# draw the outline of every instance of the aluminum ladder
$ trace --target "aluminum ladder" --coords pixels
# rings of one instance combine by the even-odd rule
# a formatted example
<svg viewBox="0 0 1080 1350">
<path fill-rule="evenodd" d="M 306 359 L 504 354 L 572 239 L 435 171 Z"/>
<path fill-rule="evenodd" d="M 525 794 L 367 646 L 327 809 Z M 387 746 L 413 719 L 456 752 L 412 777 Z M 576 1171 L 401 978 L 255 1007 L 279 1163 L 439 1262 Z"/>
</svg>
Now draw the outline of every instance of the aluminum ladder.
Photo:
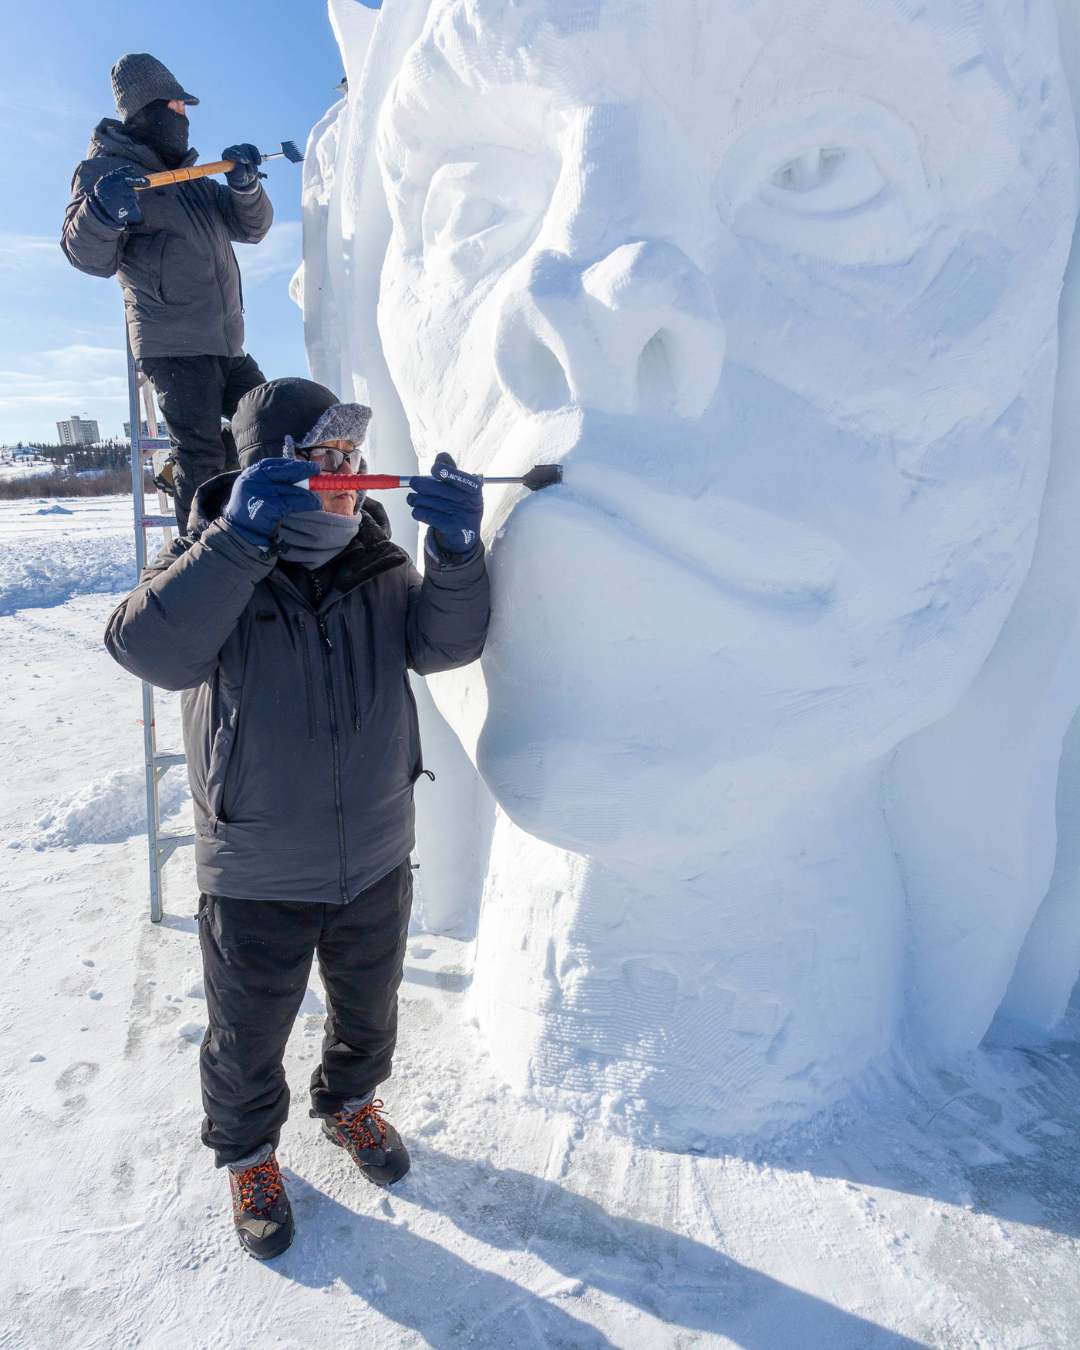
<svg viewBox="0 0 1080 1350">
<path fill-rule="evenodd" d="M 171 440 L 158 436 L 157 416 L 153 392 L 148 380 L 138 371 L 130 346 L 126 343 L 128 382 L 133 507 L 137 577 L 141 576 L 147 561 L 146 531 L 161 528 L 166 547 L 171 541 L 176 520 L 167 497 L 158 490 L 158 515 L 148 515 L 144 495 L 144 469 L 155 451 L 171 448 Z M 151 922 L 159 923 L 163 916 L 163 868 L 177 848 L 195 843 L 195 834 L 164 834 L 161 829 L 158 788 L 161 778 L 169 769 L 185 764 L 185 754 L 158 751 L 156 739 L 154 687 L 144 680 L 141 685 Z M 141 404 L 145 404 L 145 420 L 150 436 L 143 437 Z"/>
</svg>

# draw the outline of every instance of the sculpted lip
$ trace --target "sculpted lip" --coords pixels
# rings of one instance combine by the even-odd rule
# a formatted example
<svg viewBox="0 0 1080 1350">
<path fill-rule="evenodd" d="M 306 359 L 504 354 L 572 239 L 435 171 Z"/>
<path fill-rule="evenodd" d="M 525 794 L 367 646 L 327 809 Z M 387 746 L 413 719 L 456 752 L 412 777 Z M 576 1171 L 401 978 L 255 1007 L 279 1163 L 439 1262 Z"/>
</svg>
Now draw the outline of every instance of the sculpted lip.
<svg viewBox="0 0 1080 1350">
<path fill-rule="evenodd" d="M 764 602 L 784 603 L 827 600 L 835 586 L 839 569 L 838 550 L 827 541 L 792 523 L 723 497 L 710 498 L 708 506 L 643 491 L 642 484 L 627 477 L 624 482 L 605 483 L 601 491 L 578 483 L 574 474 L 571 491 L 578 500 L 597 509 L 638 536 L 643 543 L 706 574 L 718 585 L 753 595 Z"/>
<path fill-rule="evenodd" d="M 485 532 L 494 533 L 519 502 L 532 496 L 538 506 L 566 499 L 605 518 L 607 524 L 677 564 L 706 577 L 712 584 L 769 605 L 823 604 L 833 595 L 841 570 L 850 571 L 853 560 L 836 541 L 806 528 L 800 521 L 781 517 L 712 490 L 698 497 L 667 492 L 655 478 L 619 467 L 612 446 L 617 439 L 623 466 L 637 457 L 632 439 L 635 429 L 605 427 L 603 438 L 595 443 L 580 414 L 532 419 L 507 439 L 487 473 L 523 474 L 535 462 L 562 462 L 566 468 L 563 484 L 536 495 L 514 488 L 500 502 L 495 498 Z"/>
</svg>

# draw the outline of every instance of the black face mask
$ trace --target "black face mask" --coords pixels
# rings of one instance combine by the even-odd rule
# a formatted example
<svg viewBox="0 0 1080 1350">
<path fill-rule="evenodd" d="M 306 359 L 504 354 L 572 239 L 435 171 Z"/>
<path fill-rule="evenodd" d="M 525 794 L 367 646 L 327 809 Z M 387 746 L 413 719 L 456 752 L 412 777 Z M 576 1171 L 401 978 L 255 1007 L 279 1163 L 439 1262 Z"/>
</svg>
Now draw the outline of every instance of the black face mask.
<svg viewBox="0 0 1080 1350">
<path fill-rule="evenodd" d="M 178 168 L 188 153 L 189 122 L 187 117 L 172 110 L 166 100 L 155 100 L 125 121 L 124 126 L 133 138 L 153 149 L 168 168 Z"/>
</svg>

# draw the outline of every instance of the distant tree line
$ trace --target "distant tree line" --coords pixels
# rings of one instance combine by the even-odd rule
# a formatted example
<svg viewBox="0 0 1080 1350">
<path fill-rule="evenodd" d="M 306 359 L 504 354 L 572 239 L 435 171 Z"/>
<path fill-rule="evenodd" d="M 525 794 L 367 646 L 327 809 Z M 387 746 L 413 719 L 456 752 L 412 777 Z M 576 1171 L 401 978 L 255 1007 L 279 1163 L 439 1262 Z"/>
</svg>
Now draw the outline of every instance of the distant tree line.
<svg viewBox="0 0 1080 1350">
<path fill-rule="evenodd" d="M 127 466 L 130 462 L 130 447 L 127 442 L 117 439 L 109 439 L 90 446 L 72 446 L 55 443 L 31 442 L 25 443 L 41 458 L 52 462 L 57 470 L 73 474 L 90 471 L 112 469 Z"/>
<path fill-rule="evenodd" d="M 26 443 L 41 459 L 51 462 L 53 467 L 49 472 L 11 476 L 0 476 L 0 499 L 17 499 L 112 495 L 131 492 L 130 447 L 126 441 L 111 439 L 92 446 L 66 446 L 55 443 L 35 442 Z M 151 494 L 155 493 L 151 473 L 144 474 L 144 489 Z"/>
</svg>

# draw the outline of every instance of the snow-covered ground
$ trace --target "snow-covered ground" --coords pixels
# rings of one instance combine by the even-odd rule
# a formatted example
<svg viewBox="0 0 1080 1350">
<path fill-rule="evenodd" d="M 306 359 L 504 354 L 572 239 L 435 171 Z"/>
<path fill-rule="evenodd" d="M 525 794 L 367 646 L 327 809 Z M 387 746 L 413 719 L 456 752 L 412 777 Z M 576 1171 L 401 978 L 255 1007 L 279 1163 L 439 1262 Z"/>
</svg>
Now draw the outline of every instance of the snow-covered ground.
<svg viewBox="0 0 1080 1350">
<path fill-rule="evenodd" d="M 51 474 L 56 467 L 53 462 L 45 460 L 25 461 L 27 460 L 12 461 L 0 460 L 0 481 Z"/>
<path fill-rule="evenodd" d="M 592 1122 L 521 1105 L 494 1077 L 471 1018 L 472 945 L 415 932 L 409 943 L 396 1074 L 381 1092 L 413 1151 L 414 1171 L 389 1195 L 367 1186 L 307 1119 L 304 1084 L 319 1043 L 322 997 L 315 978 L 290 1043 L 287 1065 L 296 1098 L 280 1151 L 297 1215 L 297 1242 L 280 1260 L 261 1266 L 239 1251 L 230 1226 L 226 1183 L 199 1142 L 197 1047 L 204 1025 L 190 859 L 179 854 L 167 868 L 165 922 L 148 923 L 138 687 L 102 651 L 104 620 L 132 573 L 126 500 L 77 502 L 0 504 L 0 658 L 5 675 L 0 744 L 3 974 L 0 980 L 0 1171 L 5 1199 L 0 1348 L 273 1346 L 626 1347 L 740 1346 L 758 1350 L 875 1347 L 1073 1347 L 1080 1343 L 1080 1009 L 1037 1051 L 992 1047 L 936 1073 L 915 1070 L 865 1087 L 847 1107 L 767 1148 L 707 1158 L 638 1149 Z M 161 746 L 176 743 L 176 700 L 158 697 Z M 169 806 L 185 810 L 185 788 L 165 779 Z"/>
<path fill-rule="evenodd" d="M 103 591 L 118 592 L 130 586 L 134 565 L 131 499 L 121 498 L 59 498 L 0 501 L 0 615 L 8 616 L 28 607 L 53 607 L 77 595 Z"/>
</svg>

